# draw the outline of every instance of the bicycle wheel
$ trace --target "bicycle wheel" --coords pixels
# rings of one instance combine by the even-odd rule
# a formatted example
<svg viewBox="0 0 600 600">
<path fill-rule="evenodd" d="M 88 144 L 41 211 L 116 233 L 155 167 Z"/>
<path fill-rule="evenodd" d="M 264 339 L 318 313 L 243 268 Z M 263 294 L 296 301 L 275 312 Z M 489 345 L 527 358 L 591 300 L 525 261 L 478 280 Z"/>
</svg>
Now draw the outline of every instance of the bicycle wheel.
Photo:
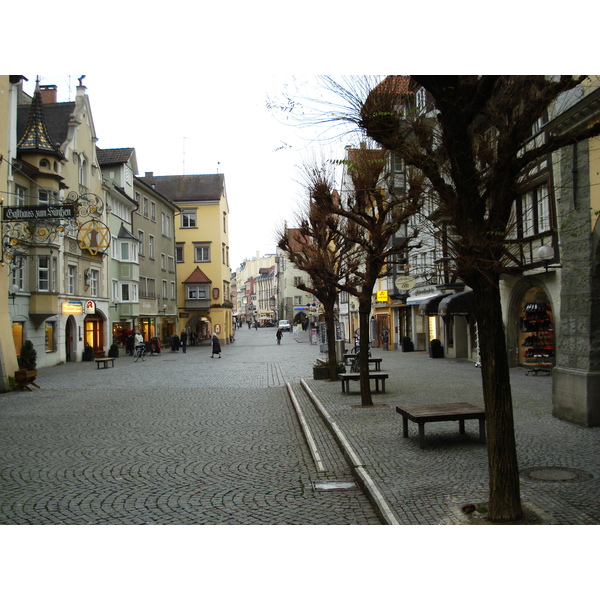
<svg viewBox="0 0 600 600">
<path fill-rule="evenodd" d="M 141 354 L 141 350 L 140 348 L 136 348 L 134 354 L 134 360 L 136 363 L 139 359 Z"/>
<path fill-rule="evenodd" d="M 140 353 L 141 355 L 141 360 L 144 361 L 145 361 L 146 353 L 145 349 L 141 349 Z"/>
</svg>

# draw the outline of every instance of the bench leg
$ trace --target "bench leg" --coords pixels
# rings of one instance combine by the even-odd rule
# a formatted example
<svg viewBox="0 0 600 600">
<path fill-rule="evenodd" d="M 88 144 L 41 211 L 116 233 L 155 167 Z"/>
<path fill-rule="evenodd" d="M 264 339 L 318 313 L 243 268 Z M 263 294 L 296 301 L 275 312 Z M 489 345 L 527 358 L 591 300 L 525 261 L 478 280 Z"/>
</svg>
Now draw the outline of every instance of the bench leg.
<svg viewBox="0 0 600 600">
<path fill-rule="evenodd" d="M 382 381 L 382 393 L 385 393 L 385 379 L 380 380 Z"/>
<path fill-rule="evenodd" d="M 465 435 L 465 420 L 463 419 L 459 419 L 459 432 L 461 435 Z"/>
<path fill-rule="evenodd" d="M 405 416 L 403 416 L 403 437 L 406 438 L 408 437 L 408 418 Z"/>
<path fill-rule="evenodd" d="M 481 418 L 480 417 L 479 422 L 480 442 L 484 444 L 486 443 L 485 423 L 485 419 Z"/>
<path fill-rule="evenodd" d="M 424 448 L 425 443 L 424 436 L 424 428 L 425 424 L 423 423 L 418 423 L 419 433 L 419 446 L 421 449 Z"/>
</svg>

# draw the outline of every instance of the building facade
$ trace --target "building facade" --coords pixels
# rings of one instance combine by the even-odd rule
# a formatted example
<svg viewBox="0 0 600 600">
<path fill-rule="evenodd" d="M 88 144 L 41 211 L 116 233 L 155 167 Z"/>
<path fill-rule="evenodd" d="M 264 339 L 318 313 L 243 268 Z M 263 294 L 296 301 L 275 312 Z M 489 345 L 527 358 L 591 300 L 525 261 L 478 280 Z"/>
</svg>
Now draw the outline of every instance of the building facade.
<svg viewBox="0 0 600 600">
<path fill-rule="evenodd" d="M 147 186 L 156 190 L 176 205 L 179 212 L 175 225 L 175 261 L 177 265 L 178 287 L 177 292 L 179 329 L 187 331 L 193 341 L 206 339 L 215 334 L 223 343 L 229 343 L 233 334 L 233 322 L 230 286 L 228 217 L 229 213 L 224 174 L 168 176 L 156 176 L 148 171 L 140 180 Z"/>
</svg>

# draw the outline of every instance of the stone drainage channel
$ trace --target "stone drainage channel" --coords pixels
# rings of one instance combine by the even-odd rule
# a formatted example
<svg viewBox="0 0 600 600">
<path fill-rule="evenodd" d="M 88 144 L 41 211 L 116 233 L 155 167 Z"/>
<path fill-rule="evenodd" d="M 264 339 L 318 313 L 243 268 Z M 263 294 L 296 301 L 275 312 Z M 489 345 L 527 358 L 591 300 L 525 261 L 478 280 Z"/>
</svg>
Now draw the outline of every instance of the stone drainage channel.
<svg viewBox="0 0 600 600">
<path fill-rule="evenodd" d="M 392 510 L 379 489 L 356 454 L 350 443 L 343 432 L 304 380 L 299 380 L 302 388 L 334 437 L 347 462 L 351 469 L 358 484 L 369 500 L 383 524 L 392 525 L 400 525 Z M 286 382 L 286 387 L 299 421 L 317 470 L 321 473 L 325 471 L 324 459 L 320 452 L 304 411 L 299 400 L 290 384 Z M 341 481 L 314 482 L 314 489 L 318 491 L 339 490 L 349 490 L 355 488 L 355 482 Z"/>
<path fill-rule="evenodd" d="M 365 494 L 382 523 L 390 525 L 401 525 L 390 506 L 360 460 L 344 433 L 304 380 L 300 379 L 301 390 L 296 386 L 297 394 L 304 393 L 309 401 L 299 398 L 290 384 L 286 382 L 286 387 L 317 470 L 321 474 L 328 471 L 309 422 L 308 411 L 316 409 L 320 418 L 334 438 L 354 476 L 355 481 L 318 481 L 313 483 L 314 491 L 335 491 L 356 489 L 356 481 Z M 554 466 L 541 466 L 522 470 L 521 475 L 531 480 L 542 482 L 569 483 L 586 481 L 594 477 L 583 470 Z M 542 518 L 548 524 L 559 524 L 555 519 L 530 502 L 523 502 L 524 506 Z M 458 522 L 467 523 L 468 520 L 458 507 L 450 510 Z"/>
</svg>

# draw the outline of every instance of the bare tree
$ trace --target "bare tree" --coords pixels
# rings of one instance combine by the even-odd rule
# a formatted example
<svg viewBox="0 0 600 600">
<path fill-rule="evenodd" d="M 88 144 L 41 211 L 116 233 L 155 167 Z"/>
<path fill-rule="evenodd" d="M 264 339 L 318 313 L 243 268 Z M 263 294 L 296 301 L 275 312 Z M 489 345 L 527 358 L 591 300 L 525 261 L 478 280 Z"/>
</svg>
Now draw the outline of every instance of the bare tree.
<svg viewBox="0 0 600 600">
<path fill-rule="evenodd" d="M 426 90 L 435 107 L 435 112 L 407 110 L 406 89 L 398 89 L 398 80 L 391 76 L 374 88 L 362 104 L 357 122 L 371 138 L 421 171 L 436 193 L 441 213 L 451 226 L 452 234 L 449 249 L 459 276 L 473 290 L 475 297 L 475 313 L 479 330 L 483 391 L 488 432 L 489 494 L 489 516 L 492 521 L 518 520 L 522 516 L 508 360 L 500 299 L 499 280 L 510 259 L 507 249 L 507 235 L 513 203 L 518 194 L 518 185 L 536 160 L 565 145 L 598 133 L 600 125 L 565 137 L 546 130 L 532 143 L 533 127 L 559 96 L 582 82 L 584 77 L 504 76 L 415 76 L 411 79 Z"/>
<path fill-rule="evenodd" d="M 381 176 L 385 166 L 385 151 L 363 145 L 351 150 L 346 166 L 353 185 L 353 189 L 346 203 L 324 205 L 327 212 L 338 215 L 341 219 L 328 222 L 328 227 L 335 227 L 341 236 L 352 248 L 352 260 L 348 261 L 344 272 L 345 276 L 339 283 L 339 288 L 357 297 L 359 305 L 360 351 L 359 355 L 361 400 L 363 406 L 373 406 L 370 388 L 368 355 L 369 351 L 369 320 L 372 304 L 372 296 L 377 280 L 389 273 L 397 256 L 406 254 L 411 240 L 408 235 L 396 236 L 403 228 L 411 216 L 415 215 L 421 208 L 423 197 L 420 177 L 414 177 L 407 193 L 398 196 L 381 187 Z"/>
<path fill-rule="evenodd" d="M 334 174 L 327 164 L 313 161 L 304 164 L 302 168 L 303 182 L 308 198 L 297 216 L 297 227 L 290 229 L 284 227 L 278 234 L 278 247 L 286 252 L 288 257 L 296 267 L 307 274 L 309 279 L 295 285 L 299 289 L 311 293 L 323 304 L 327 335 L 329 375 L 331 380 L 338 380 L 335 335 L 335 307 L 339 291 L 340 282 L 345 276 L 345 272 L 355 255 L 353 245 L 343 237 L 343 231 L 338 222 L 339 218 L 330 209 L 338 203 L 339 197 L 334 188 Z"/>
</svg>

